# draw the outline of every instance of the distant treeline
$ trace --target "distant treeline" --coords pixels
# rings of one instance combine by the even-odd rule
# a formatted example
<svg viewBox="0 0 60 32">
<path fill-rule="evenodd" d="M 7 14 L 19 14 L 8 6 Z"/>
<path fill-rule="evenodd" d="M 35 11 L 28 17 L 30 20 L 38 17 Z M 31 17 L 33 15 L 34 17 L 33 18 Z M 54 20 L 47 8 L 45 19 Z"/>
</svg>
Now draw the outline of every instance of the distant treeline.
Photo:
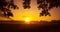
<svg viewBox="0 0 60 32">
<path fill-rule="evenodd" d="M 41 21 L 41 22 L 39 22 L 40 24 L 38 24 L 38 21 L 35 21 L 37 24 L 27 24 L 25 23 L 25 24 L 18 24 L 18 23 L 23 23 L 23 21 L 0 21 L 0 31 L 2 31 L 2 32 L 18 32 L 19 31 L 19 32 L 60 32 L 60 20 L 53 20 L 51 22 L 47 22 L 47 21 Z M 1 22 L 3 22 L 2 24 Z M 5 24 L 3 24 L 5 22 Z M 15 23 L 14 25 L 13 23 Z M 34 21 L 33 21 L 34 22 Z M 9 22 L 9 23 L 8 22 Z M 8 23 L 8 24 L 7 24 Z M 17 24 L 16 23 L 17 23 Z"/>
</svg>

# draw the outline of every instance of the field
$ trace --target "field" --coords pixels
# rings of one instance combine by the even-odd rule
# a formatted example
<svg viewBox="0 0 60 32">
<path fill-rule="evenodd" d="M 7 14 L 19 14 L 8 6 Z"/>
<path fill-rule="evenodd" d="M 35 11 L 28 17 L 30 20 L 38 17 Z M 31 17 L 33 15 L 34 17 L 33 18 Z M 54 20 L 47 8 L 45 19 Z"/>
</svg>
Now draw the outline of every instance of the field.
<svg viewBox="0 0 60 32">
<path fill-rule="evenodd" d="M 42 21 L 38 22 L 39 21 L 33 21 L 30 23 L 29 24 L 24 22 L 25 21 L 12 21 L 14 20 L 10 21 L 4 21 L 0 20 L 0 32 L 2 31 L 3 32 L 60 32 L 60 20 L 53 20 L 50 22 L 46 21 Z"/>
</svg>

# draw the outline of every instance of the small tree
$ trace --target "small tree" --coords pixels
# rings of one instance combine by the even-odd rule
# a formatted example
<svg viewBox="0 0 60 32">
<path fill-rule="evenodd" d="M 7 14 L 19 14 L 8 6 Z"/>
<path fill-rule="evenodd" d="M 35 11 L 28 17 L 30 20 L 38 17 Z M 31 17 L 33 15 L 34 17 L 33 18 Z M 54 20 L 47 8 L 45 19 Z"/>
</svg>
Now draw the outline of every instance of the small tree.
<svg viewBox="0 0 60 32">
<path fill-rule="evenodd" d="M 18 9 L 17 5 L 14 4 L 14 0 L 12 0 L 8 2 L 5 0 L 0 0 L 0 9 L 4 14 L 2 15 L 7 16 L 8 16 L 9 19 L 9 16 L 13 16 L 12 12 L 11 12 L 10 8 L 17 9 Z"/>
</svg>

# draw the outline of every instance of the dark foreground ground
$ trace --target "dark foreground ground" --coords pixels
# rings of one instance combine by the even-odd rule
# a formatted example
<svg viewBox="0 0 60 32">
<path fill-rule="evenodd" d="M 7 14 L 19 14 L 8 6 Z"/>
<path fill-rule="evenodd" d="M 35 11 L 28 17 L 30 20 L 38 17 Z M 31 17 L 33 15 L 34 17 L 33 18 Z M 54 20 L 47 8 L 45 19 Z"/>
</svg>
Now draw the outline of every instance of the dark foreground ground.
<svg viewBox="0 0 60 32">
<path fill-rule="evenodd" d="M 50 21 L 52 22 L 40 21 L 41 22 L 34 21 L 36 22 L 33 21 L 29 24 L 27 24 L 22 21 L 0 21 L 0 32 L 60 32 L 60 20 L 55 21 L 57 20 L 55 20 Z M 32 24 L 33 23 L 35 24 Z"/>
</svg>

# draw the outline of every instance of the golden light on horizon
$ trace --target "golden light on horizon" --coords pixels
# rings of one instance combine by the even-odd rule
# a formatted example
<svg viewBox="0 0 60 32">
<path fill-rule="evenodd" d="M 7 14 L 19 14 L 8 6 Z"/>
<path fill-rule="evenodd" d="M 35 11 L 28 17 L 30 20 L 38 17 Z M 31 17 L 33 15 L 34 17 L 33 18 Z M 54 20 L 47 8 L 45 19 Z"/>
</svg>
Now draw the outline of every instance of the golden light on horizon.
<svg viewBox="0 0 60 32">
<path fill-rule="evenodd" d="M 30 19 L 29 18 L 25 18 L 25 22 L 28 22 L 26 23 L 30 22 Z"/>
</svg>

